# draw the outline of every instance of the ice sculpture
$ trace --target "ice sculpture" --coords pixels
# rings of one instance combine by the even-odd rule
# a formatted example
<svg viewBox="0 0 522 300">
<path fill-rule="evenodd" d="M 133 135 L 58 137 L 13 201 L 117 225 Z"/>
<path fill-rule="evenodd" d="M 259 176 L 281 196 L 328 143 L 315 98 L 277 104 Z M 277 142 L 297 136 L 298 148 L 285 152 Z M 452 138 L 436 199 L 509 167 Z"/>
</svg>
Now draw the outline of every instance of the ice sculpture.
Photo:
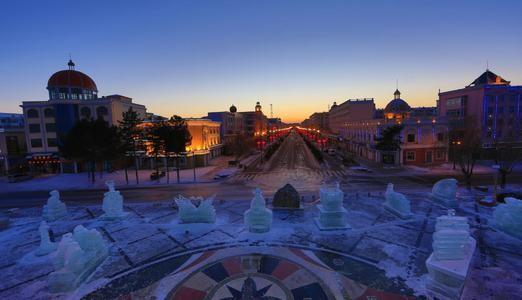
<svg viewBox="0 0 522 300">
<path fill-rule="evenodd" d="M 448 207 L 455 208 L 458 206 L 456 201 L 457 185 L 457 180 L 452 178 L 448 179 L 443 179 L 435 183 L 432 189 L 432 191 L 429 197 L 433 200 Z"/>
<path fill-rule="evenodd" d="M 44 219 L 48 221 L 53 221 L 61 218 L 67 216 L 67 209 L 65 203 L 60 201 L 60 195 L 57 190 L 53 190 L 49 193 L 50 197 L 49 197 L 46 205 L 44 205 L 42 214 Z"/>
<path fill-rule="evenodd" d="M 74 234 L 70 233 L 64 234 L 59 244 L 56 252 L 52 258 L 55 271 L 49 275 L 49 288 L 52 293 L 72 291 L 82 283 L 108 255 L 108 249 L 106 244 L 98 231 L 94 229 L 88 230 L 79 224 L 74 230 Z"/>
<path fill-rule="evenodd" d="M 469 227 L 466 217 L 461 217 L 455 216 L 455 211 L 450 209 L 447 216 L 437 217 L 436 230 L 433 236 L 433 252 L 427 260 L 426 265 L 428 269 L 429 275 L 426 286 L 431 296 L 446 299 L 458 299 L 467 276 L 468 271 L 472 256 L 476 246 L 476 241 L 469 235 Z"/>
<path fill-rule="evenodd" d="M 347 210 L 343 206 L 344 192 L 340 188 L 339 183 L 336 183 L 335 187 L 331 188 L 324 186 L 320 188 L 320 204 L 316 206 L 319 210 L 319 217 L 315 221 L 320 230 L 333 230 L 350 228 L 347 222 Z"/>
<path fill-rule="evenodd" d="M 493 213 L 493 226 L 498 229 L 508 234 L 518 238 L 522 240 L 522 200 L 510 197 L 504 198 L 505 204 L 499 204 L 495 209 Z"/>
<path fill-rule="evenodd" d="M 123 197 L 119 191 L 115 190 L 114 181 L 110 180 L 105 182 L 109 190 L 108 192 L 104 193 L 102 208 L 105 213 L 100 217 L 103 219 L 112 220 L 122 218 L 127 214 L 123 210 Z"/>
<path fill-rule="evenodd" d="M 42 221 L 39 227 L 40 239 L 40 245 L 35 252 L 35 255 L 40 256 L 46 255 L 56 250 L 57 249 L 57 245 L 55 243 L 51 242 L 49 235 L 49 227 L 46 221 Z"/>
<path fill-rule="evenodd" d="M 179 210 L 180 222 L 183 223 L 214 223 L 216 218 L 216 214 L 213 205 L 213 196 L 203 201 L 203 198 L 192 198 L 188 199 L 180 195 L 175 200 Z M 199 205 L 197 206 L 191 201 L 194 200 L 199 201 Z"/>
<path fill-rule="evenodd" d="M 410 201 L 402 194 L 394 191 L 394 185 L 391 183 L 389 183 L 386 190 L 385 195 L 385 201 L 383 205 L 385 209 L 402 219 L 406 219 L 412 217 L 410 205 Z"/>
<path fill-rule="evenodd" d="M 250 208 L 245 212 L 244 221 L 248 227 L 250 232 L 261 233 L 269 231 L 272 223 L 272 211 L 266 207 L 265 199 L 263 197 L 261 189 L 257 188 L 254 191 L 254 196 L 251 202 Z"/>
</svg>

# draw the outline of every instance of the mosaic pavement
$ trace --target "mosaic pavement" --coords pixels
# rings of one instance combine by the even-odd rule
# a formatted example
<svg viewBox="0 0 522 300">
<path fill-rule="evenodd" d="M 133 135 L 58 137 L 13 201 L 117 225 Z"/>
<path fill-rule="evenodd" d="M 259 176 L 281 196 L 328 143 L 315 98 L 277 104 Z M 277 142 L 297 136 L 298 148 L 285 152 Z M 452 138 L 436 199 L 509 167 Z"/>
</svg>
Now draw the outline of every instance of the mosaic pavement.
<svg viewBox="0 0 522 300">
<path fill-rule="evenodd" d="M 320 232 L 312 221 L 318 213 L 311 199 L 307 199 L 303 211 L 274 211 L 273 231 L 263 234 L 248 233 L 243 224 L 243 212 L 249 207 L 249 201 L 231 201 L 215 203 L 217 212 L 217 224 L 178 224 L 176 207 L 170 202 L 125 205 L 130 216 L 120 222 L 101 221 L 96 218 L 102 214 L 100 206 L 69 206 L 70 215 L 67 219 L 49 223 L 57 239 L 79 224 L 100 230 L 110 245 L 110 255 L 74 294 L 56 296 L 89 299 L 107 299 L 123 297 L 134 299 L 156 297 L 160 299 L 261 299 L 373 299 L 405 299 L 423 296 L 423 278 L 427 272 L 424 262 L 431 252 L 431 244 L 435 218 L 445 213 L 445 209 L 426 199 L 425 193 L 405 193 L 412 201 L 412 209 L 416 214 L 412 220 L 399 220 L 382 209 L 383 197 L 348 194 L 344 204 L 348 211 L 351 229 L 346 231 Z M 3 254 L 0 258 L 0 269 L 3 279 L 0 283 L 0 299 L 49 299 L 46 277 L 53 269 L 48 258 L 36 258 L 33 253 L 39 242 L 37 227 L 41 220 L 39 208 L 9 210 L 12 226 L 0 235 Z M 494 287 L 484 271 L 501 269 L 508 288 L 502 290 L 499 300 L 514 296 L 521 292 L 522 242 L 496 231 L 488 226 L 492 209 L 476 205 L 471 199 L 461 197 L 461 204 L 456 214 L 468 216 L 478 247 L 473 261 L 468 285 L 490 294 Z"/>
</svg>

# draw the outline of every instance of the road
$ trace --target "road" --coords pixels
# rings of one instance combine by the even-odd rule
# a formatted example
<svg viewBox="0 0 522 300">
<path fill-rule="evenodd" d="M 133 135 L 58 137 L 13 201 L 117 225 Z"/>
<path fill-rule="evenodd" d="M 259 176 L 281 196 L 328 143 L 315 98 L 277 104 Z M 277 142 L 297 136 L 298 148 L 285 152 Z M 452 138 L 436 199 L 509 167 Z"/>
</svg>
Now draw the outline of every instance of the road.
<svg viewBox="0 0 522 300">
<path fill-rule="evenodd" d="M 282 143 L 278 150 L 273 154 L 271 158 L 266 164 L 264 172 L 277 172 L 283 170 L 291 170 L 299 168 L 314 170 L 319 170 L 321 167 L 305 143 L 302 137 L 293 130 Z"/>
</svg>

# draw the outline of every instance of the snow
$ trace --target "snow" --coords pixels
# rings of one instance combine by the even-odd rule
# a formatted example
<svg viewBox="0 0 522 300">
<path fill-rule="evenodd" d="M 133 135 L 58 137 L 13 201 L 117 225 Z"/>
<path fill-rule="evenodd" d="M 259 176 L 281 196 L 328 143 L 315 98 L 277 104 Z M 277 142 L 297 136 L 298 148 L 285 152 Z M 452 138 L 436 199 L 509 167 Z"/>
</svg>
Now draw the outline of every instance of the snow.
<svg viewBox="0 0 522 300">
<path fill-rule="evenodd" d="M 119 277 L 132 272 L 139 272 L 144 265 L 151 265 L 165 257 L 199 252 L 217 247 L 229 247 L 235 249 L 255 246 L 259 249 L 269 249 L 275 245 L 286 247 L 295 247 L 321 252 L 333 257 L 332 265 L 342 269 L 353 259 L 365 266 L 361 270 L 381 269 L 389 284 L 398 284 L 402 281 L 416 296 L 425 295 L 426 269 L 425 262 L 432 251 L 431 242 L 436 218 L 446 213 L 446 209 L 428 199 L 429 187 L 415 187 L 409 188 L 398 186 L 411 202 L 412 218 L 408 220 L 397 219 L 382 208 L 383 196 L 368 196 L 361 192 L 358 196 L 345 190 L 344 205 L 347 209 L 348 224 L 354 229 L 325 232 L 319 230 L 312 220 L 319 215 L 315 204 L 304 203 L 304 211 L 274 211 L 272 229 L 265 233 L 250 233 L 244 224 L 243 214 L 250 206 L 251 197 L 247 196 L 241 201 L 219 201 L 215 202 L 216 220 L 215 224 L 180 224 L 177 210 L 172 201 L 124 204 L 129 216 L 116 222 L 98 219 L 103 212 L 100 205 L 72 205 L 68 207 L 69 215 L 65 218 L 48 223 L 59 242 L 64 233 L 70 232 L 78 225 L 98 230 L 109 247 L 109 256 L 93 273 L 76 292 L 54 296 L 79 298 Z M 522 292 L 520 285 L 522 262 L 520 252 L 522 241 L 491 227 L 493 208 L 480 206 L 475 202 L 475 193 L 459 188 L 457 215 L 468 217 L 472 235 L 477 241 L 477 248 L 464 291 L 465 297 L 483 299 L 499 295 L 503 298 L 515 297 Z M 39 243 L 38 226 L 42 220 L 40 208 L 24 208 L 6 212 L 11 220 L 10 227 L 0 233 L 0 263 L 0 270 L 6 280 L 0 283 L 0 299 L 24 298 L 43 299 L 50 298 L 47 279 L 53 268 L 48 256 L 38 257 L 33 254 Z M 365 273 L 356 269 L 350 269 L 352 273 L 346 276 L 355 276 L 361 280 L 365 280 Z M 165 291 L 151 290 L 151 294 L 166 294 L 168 287 L 163 287 Z M 328 258 L 321 258 L 322 263 L 328 265 Z M 382 290 L 387 286 L 376 286 Z"/>
</svg>

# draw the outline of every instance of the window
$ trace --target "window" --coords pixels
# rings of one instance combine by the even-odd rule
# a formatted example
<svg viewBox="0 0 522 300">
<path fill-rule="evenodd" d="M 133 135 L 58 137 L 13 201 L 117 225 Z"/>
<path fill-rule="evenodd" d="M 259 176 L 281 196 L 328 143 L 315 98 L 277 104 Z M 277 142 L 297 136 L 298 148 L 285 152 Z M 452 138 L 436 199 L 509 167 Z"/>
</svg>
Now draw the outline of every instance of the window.
<svg viewBox="0 0 522 300">
<path fill-rule="evenodd" d="M 32 133 L 39 133 L 40 131 L 40 124 L 29 124 L 29 132 Z"/>
<path fill-rule="evenodd" d="M 440 142 L 444 141 L 444 134 L 443 132 L 439 132 L 438 134 L 437 132 L 437 141 L 441 141 Z"/>
<path fill-rule="evenodd" d="M 444 152 L 441 150 L 437 150 L 436 153 L 436 159 L 438 159 L 439 160 L 444 158 Z"/>
<path fill-rule="evenodd" d="M 50 147 L 57 147 L 57 139 L 55 138 L 48 138 L 47 141 L 47 146 Z"/>
<path fill-rule="evenodd" d="M 38 148 L 42 147 L 42 140 L 40 139 L 31 139 L 30 141 L 32 149 L 33 148 Z"/>
<path fill-rule="evenodd" d="M 56 132 L 56 124 L 54 123 L 47 123 L 45 124 L 46 132 Z"/>
<path fill-rule="evenodd" d="M 81 116 L 84 118 L 90 118 L 91 116 L 91 109 L 87 107 L 82 107 L 80 111 Z"/>
<path fill-rule="evenodd" d="M 44 111 L 44 115 L 46 118 L 50 118 L 55 117 L 55 113 L 54 109 L 50 108 L 46 108 Z"/>
<path fill-rule="evenodd" d="M 415 161 L 415 152 L 413 151 L 407 151 L 406 154 L 406 160 L 409 161 Z"/>
<path fill-rule="evenodd" d="M 96 112 L 98 117 L 100 116 L 104 116 L 108 115 L 108 111 L 106 107 L 102 106 L 98 106 L 100 107 L 97 107 Z"/>
<path fill-rule="evenodd" d="M 408 134 L 407 135 L 407 142 L 411 143 L 415 142 L 415 134 L 410 134 L 412 133 Z"/>
<path fill-rule="evenodd" d="M 38 118 L 39 116 L 38 110 L 34 109 L 29 109 L 27 112 L 28 119 L 29 118 Z"/>
</svg>

